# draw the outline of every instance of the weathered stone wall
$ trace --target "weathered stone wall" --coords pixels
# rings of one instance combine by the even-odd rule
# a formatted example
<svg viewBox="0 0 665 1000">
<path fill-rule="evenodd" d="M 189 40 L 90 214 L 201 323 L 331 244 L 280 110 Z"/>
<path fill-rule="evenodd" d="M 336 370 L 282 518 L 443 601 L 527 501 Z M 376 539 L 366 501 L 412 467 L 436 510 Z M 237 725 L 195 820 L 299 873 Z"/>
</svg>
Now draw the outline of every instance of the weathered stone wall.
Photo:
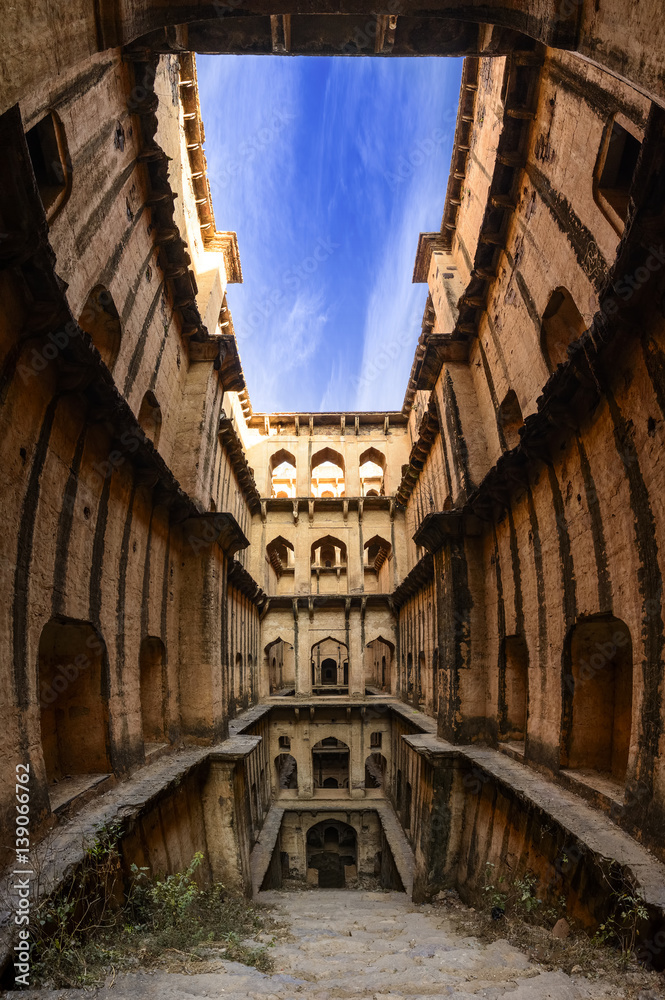
<svg viewBox="0 0 665 1000">
<path fill-rule="evenodd" d="M 505 739 L 521 758 L 556 775 L 662 850 L 657 828 L 663 805 L 658 748 L 664 720 L 662 700 L 662 583 L 660 495 L 662 317 L 650 307 L 662 288 L 662 251 L 655 230 L 639 220 L 660 217 L 663 209 L 650 179 L 660 171 L 662 134 L 661 117 L 638 92 L 572 57 L 547 50 L 536 84 L 531 76 L 521 95 L 515 93 L 515 66 L 506 79 L 502 61 L 481 62 L 472 143 L 455 226 L 448 231 L 449 249 L 433 247 L 429 276 L 432 299 L 439 309 L 433 336 L 425 336 L 427 377 L 439 369 L 432 396 L 438 431 L 426 440 L 427 460 L 408 499 L 407 520 L 416 525 L 415 541 L 434 554 L 435 597 L 430 583 L 422 584 L 418 598 L 400 596 L 400 664 L 419 655 L 418 606 L 432 605 L 441 675 L 439 722 L 441 735 L 458 742 Z M 631 189 L 631 209 L 623 234 L 598 189 L 604 147 L 615 121 L 643 147 Z M 564 287 L 578 311 L 566 310 L 564 325 L 569 350 L 553 365 L 546 349 L 553 296 Z M 468 287 L 455 310 L 440 287 L 452 262 Z M 443 477 L 451 502 L 430 517 L 422 499 Z M 468 350 L 468 361 L 452 361 L 446 333 Z M 509 145 L 516 121 L 531 122 L 515 150 Z M 592 704 L 609 704 L 605 717 L 588 715 Z M 582 647 L 576 639 L 582 628 L 595 637 Z M 561 391 L 571 365 L 578 381 Z M 523 699 L 520 719 L 513 701 Z M 609 733 L 602 748 L 597 731 Z"/>
<path fill-rule="evenodd" d="M 21 103 L 22 123 L 13 112 L 2 119 L 6 166 L 7 221 L 16 220 L 16 236 L 33 228 L 29 243 L 11 245 L 5 257 L 2 336 L 2 493 L 6 527 L 1 544 L 5 585 L 3 687 L 12 706 L 3 729 L 3 810 L 11 807 L 14 761 L 31 763 L 35 828 L 52 814 L 51 780 L 109 771 L 122 776 L 144 763 L 144 745 L 190 738 L 211 740 L 224 734 L 228 716 L 257 696 L 259 590 L 234 557 L 247 543 L 251 516 L 247 489 L 236 478 L 241 465 L 218 434 L 224 376 L 185 337 L 185 310 L 177 298 L 188 273 L 172 271 L 159 241 L 169 197 L 168 177 L 148 165 L 162 156 L 151 137 L 151 116 L 131 112 L 134 80 L 130 65 L 111 52 L 86 61 L 76 86 L 66 79 Z M 32 185 L 23 132 L 42 119 L 47 107 L 57 114 L 68 151 L 63 161 L 71 182 L 66 199 L 47 224 L 37 188 Z M 185 457 L 195 460 L 199 439 L 208 442 L 202 476 L 190 476 L 191 494 L 183 492 Z M 178 75 L 165 63 L 157 68 L 155 88 L 178 96 Z M 145 422 L 142 406 L 147 392 L 159 403 L 161 421 Z M 187 431 L 189 406 L 196 404 L 198 416 Z M 81 740 L 87 718 L 96 740 Z M 161 652 L 148 664 L 147 641 Z M 217 271 L 225 265 L 223 255 L 215 253 Z M 183 483 L 173 476 L 180 464 Z"/>
</svg>

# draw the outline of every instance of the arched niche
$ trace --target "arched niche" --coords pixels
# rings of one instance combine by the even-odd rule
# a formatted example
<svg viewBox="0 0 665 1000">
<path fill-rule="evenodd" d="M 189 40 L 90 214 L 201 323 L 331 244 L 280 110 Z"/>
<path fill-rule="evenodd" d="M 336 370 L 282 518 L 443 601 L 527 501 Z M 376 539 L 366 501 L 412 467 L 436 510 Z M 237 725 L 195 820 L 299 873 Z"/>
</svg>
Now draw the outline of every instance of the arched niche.
<svg viewBox="0 0 665 1000">
<path fill-rule="evenodd" d="M 569 291 L 564 287 L 558 287 L 553 292 L 543 316 L 541 328 L 541 349 L 549 371 L 554 372 L 559 365 L 567 362 L 569 345 L 578 339 L 586 330 L 586 324 Z"/>
<path fill-rule="evenodd" d="M 520 438 L 519 432 L 524 423 L 521 408 L 515 392 L 511 389 L 506 394 L 499 408 L 498 415 L 498 420 L 503 436 L 507 450 L 512 450 L 519 444 Z"/>
<path fill-rule="evenodd" d="M 374 751 L 366 758 L 365 765 L 365 788 L 372 788 L 377 789 L 383 787 L 385 779 L 387 764 L 386 758 L 379 751 Z"/>
<path fill-rule="evenodd" d="M 141 404 L 138 416 L 138 422 L 147 438 L 151 441 L 156 449 L 158 446 L 162 424 L 162 413 L 161 408 L 154 393 L 150 390 L 145 393 Z"/>
<path fill-rule="evenodd" d="M 289 753 L 281 753 L 275 758 L 276 778 L 277 788 L 283 790 L 298 788 L 298 775 L 296 759 Z"/>
<path fill-rule="evenodd" d="M 525 740 L 527 723 L 529 654 L 525 639 L 522 635 L 510 635 L 503 638 L 499 663 L 499 735 L 501 739 L 520 742 Z"/>
<path fill-rule="evenodd" d="M 348 687 L 348 648 L 345 642 L 329 636 L 312 645 L 310 654 L 312 686 L 313 690 Z"/>
<path fill-rule="evenodd" d="M 58 617 L 49 621 L 41 632 L 38 653 L 38 685 L 41 714 L 41 737 L 47 780 L 52 784 L 77 775 L 111 773 L 109 741 L 108 682 L 108 664 L 106 646 L 101 636 L 91 623 Z"/>
<path fill-rule="evenodd" d="M 331 535 L 326 535 L 312 543 L 311 548 L 311 564 L 313 569 L 327 569 L 346 568 L 347 556 L 347 551 L 346 544 L 340 539 Z"/>
<path fill-rule="evenodd" d="M 563 707 L 561 750 L 561 764 L 565 767 L 598 774 L 622 786 L 626 779 L 631 744 L 633 703 L 633 655 L 631 634 L 625 622 L 608 614 L 584 618 L 570 629 L 564 645 L 562 689 Z"/>
<path fill-rule="evenodd" d="M 278 536 L 269 542 L 266 548 L 266 556 L 278 579 L 285 573 L 293 573 L 295 568 L 295 552 L 293 544 L 287 539 L 282 536 Z"/>
<path fill-rule="evenodd" d="M 318 822 L 308 829 L 306 839 L 306 860 L 308 872 L 316 872 L 318 876 L 317 883 L 319 888 L 344 888 L 350 878 L 354 878 L 357 873 L 357 835 L 353 827 L 341 821 L 331 819 Z"/>
<path fill-rule="evenodd" d="M 293 686 L 295 682 L 295 656 L 294 645 L 282 637 L 277 637 L 264 647 L 264 661 L 268 676 L 269 693 L 273 694 Z"/>
<path fill-rule="evenodd" d="M 166 740 L 166 703 L 167 693 L 166 670 L 166 649 L 160 637 L 146 636 L 141 643 L 139 654 L 139 664 L 142 726 L 144 744 L 163 744 Z"/>
<path fill-rule="evenodd" d="M 122 335 L 122 330 L 118 312 L 110 292 L 101 284 L 95 286 L 90 292 L 78 321 L 79 325 L 90 337 L 94 346 L 99 352 L 107 368 L 112 371 L 120 350 Z"/>
</svg>

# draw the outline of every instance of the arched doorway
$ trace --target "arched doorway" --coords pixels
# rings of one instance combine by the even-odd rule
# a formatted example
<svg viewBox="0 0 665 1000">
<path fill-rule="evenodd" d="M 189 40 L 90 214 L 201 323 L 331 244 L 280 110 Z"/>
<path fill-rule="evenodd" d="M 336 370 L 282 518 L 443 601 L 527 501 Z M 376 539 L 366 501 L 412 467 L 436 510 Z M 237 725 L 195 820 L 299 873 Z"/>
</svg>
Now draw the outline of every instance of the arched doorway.
<svg viewBox="0 0 665 1000">
<path fill-rule="evenodd" d="M 355 877 L 357 870 L 357 843 L 356 832 L 349 824 L 336 820 L 324 820 L 311 827 L 307 833 L 307 868 L 318 871 L 318 888 L 344 888 L 350 878 Z"/>
<path fill-rule="evenodd" d="M 314 693 L 324 693 L 343 692 L 348 686 L 348 649 L 345 643 L 331 637 L 329 637 L 314 644 L 311 649 L 310 659 L 312 688 Z"/>
<path fill-rule="evenodd" d="M 325 658 L 321 664 L 321 683 L 324 685 L 333 685 L 337 683 L 337 661 L 332 658 Z"/>
<path fill-rule="evenodd" d="M 349 783 L 349 748 L 347 744 L 333 737 L 328 737 L 317 743 L 312 749 L 314 788 L 331 788 L 348 789 Z"/>
</svg>

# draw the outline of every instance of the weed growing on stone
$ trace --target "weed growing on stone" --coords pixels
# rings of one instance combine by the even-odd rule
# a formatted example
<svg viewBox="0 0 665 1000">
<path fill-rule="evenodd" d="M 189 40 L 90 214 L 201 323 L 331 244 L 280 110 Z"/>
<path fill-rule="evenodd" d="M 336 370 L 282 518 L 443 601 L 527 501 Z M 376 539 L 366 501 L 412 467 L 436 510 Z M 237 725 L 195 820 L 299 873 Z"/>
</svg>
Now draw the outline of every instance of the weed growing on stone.
<svg viewBox="0 0 665 1000">
<path fill-rule="evenodd" d="M 204 855 L 197 853 L 184 871 L 163 877 L 152 876 L 148 870 L 133 865 L 128 883 L 124 875 L 119 850 L 119 829 L 105 830 L 87 852 L 84 862 L 58 893 L 41 901 L 37 909 L 37 925 L 32 956 L 32 981 L 35 986 L 56 988 L 93 986 L 104 982 L 110 974 L 156 966 L 196 968 L 202 972 L 213 961 L 235 961 L 269 972 L 273 966 L 268 950 L 273 943 L 266 932 L 273 924 L 264 908 L 253 906 L 245 899 L 227 892 L 221 884 L 201 887 L 198 880 Z"/>
</svg>

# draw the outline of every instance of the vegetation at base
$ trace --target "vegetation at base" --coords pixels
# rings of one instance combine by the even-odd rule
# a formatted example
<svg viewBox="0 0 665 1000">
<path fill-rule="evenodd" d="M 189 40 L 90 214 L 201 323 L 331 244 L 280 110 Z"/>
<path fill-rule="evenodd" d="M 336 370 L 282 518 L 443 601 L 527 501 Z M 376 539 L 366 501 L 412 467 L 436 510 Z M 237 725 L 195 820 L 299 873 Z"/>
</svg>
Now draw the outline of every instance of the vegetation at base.
<svg viewBox="0 0 665 1000">
<path fill-rule="evenodd" d="M 264 907 L 253 906 L 245 898 L 228 893 L 220 883 L 207 887 L 199 885 L 203 855 L 197 853 L 185 871 L 164 877 L 151 876 L 148 870 L 132 866 L 129 881 L 123 871 L 119 849 L 119 827 L 106 828 L 86 853 L 85 861 L 64 887 L 56 894 L 42 900 L 36 909 L 32 931 L 33 941 L 31 982 L 34 987 L 60 988 L 93 986 L 103 983 L 109 975 L 157 966 L 211 972 L 210 964 L 226 960 L 251 965 L 266 973 L 273 966 L 268 952 L 273 940 L 264 945 L 253 940 L 275 926 Z"/>
</svg>

